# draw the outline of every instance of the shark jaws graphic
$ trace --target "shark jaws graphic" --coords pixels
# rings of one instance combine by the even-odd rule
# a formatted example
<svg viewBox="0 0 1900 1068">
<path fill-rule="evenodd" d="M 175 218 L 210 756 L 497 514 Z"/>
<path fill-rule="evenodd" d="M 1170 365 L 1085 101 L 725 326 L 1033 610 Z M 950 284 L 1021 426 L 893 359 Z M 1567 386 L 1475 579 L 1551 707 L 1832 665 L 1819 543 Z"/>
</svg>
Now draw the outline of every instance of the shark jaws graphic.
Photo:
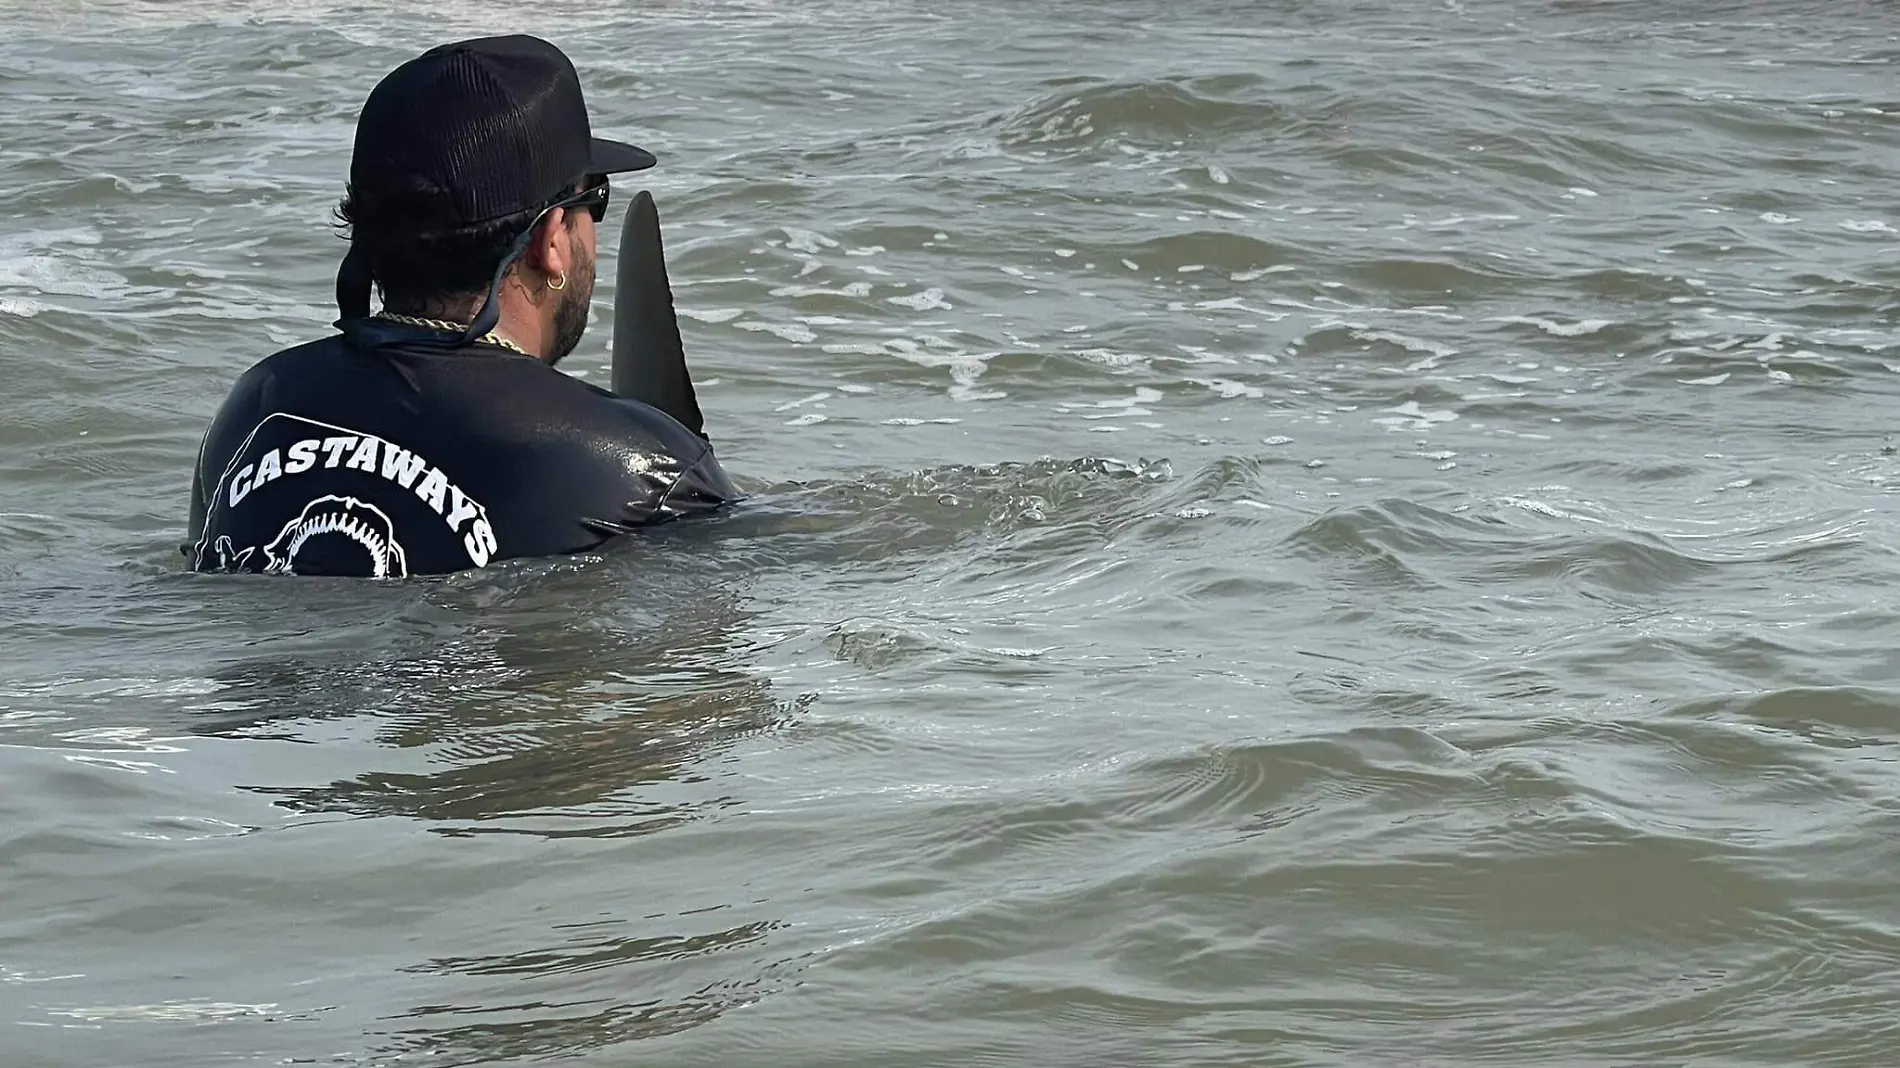
<svg viewBox="0 0 1900 1068">
<path fill-rule="evenodd" d="M 401 578 L 407 576 L 406 554 L 394 536 L 393 525 L 387 515 L 374 506 L 353 497 L 324 496 L 310 502 L 296 519 L 286 524 L 276 539 L 264 547 L 266 562 L 263 571 L 268 574 L 295 574 L 297 557 L 307 547 L 342 539 L 359 547 L 368 558 L 370 578 Z"/>
</svg>

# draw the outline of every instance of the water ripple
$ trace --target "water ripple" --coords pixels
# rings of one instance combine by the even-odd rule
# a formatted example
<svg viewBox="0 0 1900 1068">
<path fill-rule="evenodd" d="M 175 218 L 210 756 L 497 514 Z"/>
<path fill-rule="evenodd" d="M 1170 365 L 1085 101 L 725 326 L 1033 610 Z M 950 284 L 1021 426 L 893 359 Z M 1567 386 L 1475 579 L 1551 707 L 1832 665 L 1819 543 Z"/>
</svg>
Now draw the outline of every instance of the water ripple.
<svg viewBox="0 0 1900 1068">
<path fill-rule="evenodd" d="M 1837 7 L 1576 2 L 1076 4 L 926 12 L 902 1 L 667 0 L 631 7 L 544 3 L 535 26 L 575 56 L 599 131 L 654 147 L 663 165 L 635 180 L 661 203 L 689 354 L 720 452 L 754 496 L 742 511 L 579 556 L 391 587 L 207 580 L 177 570 L 188 457 L 236 367 L 326 326 L 339 241 L 330 228 L 356 106 L 389 64 L 445 34 L 519 31 L 519 20 L 466 0 L 430 0 L 393 15 L 356 4 L 110 0 L 13 12 L 0 129 L 0 355 L 10 379 L 0 426 L 0 869 L 0 1009 L 26 1062 L 199 1063 L 231 1050 L 282 1062 L 455 1065 L 584 1057 L 731 1064 L 1879 1064 L 1892 1043 L 1895 694 L 1892 514 L 1897 134 L 1893 33 Z M 604 288 L 573 373 L 603 382 L 612 310 Z"/>
</svg>

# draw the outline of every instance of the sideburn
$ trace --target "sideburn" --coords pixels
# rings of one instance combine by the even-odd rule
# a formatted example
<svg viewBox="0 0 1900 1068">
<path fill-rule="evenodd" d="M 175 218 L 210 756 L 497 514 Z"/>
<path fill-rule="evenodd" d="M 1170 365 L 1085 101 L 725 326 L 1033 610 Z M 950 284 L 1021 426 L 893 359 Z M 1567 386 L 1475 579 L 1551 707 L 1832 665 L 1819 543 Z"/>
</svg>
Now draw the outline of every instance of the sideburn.
<svg viewBox="0 0 1900 1068">
<path fill-rule="evenodd" d="M 583 263 L 578 263 L 570 276 L 570 285 L 560 294 L 560 302 L 555 312 L 553 337 L 548 354 L 548 363 L 552 366 L 571 353 L 581 340 L 586 328 L 593 287 L 594 261 L 590 258 Z"/>
</svg>

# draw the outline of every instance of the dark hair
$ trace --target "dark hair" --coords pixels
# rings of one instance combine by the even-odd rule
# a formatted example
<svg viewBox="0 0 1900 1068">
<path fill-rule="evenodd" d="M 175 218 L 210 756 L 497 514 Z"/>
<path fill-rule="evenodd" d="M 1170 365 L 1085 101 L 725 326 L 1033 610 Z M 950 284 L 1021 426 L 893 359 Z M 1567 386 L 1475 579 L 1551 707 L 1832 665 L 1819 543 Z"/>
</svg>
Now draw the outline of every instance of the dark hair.
<svg viewBox="0 0 1900 1068">
<path fill-rule="evenodd" d="M 389 311 L 417 314 L 431 301 L 466 299 L 477 300 L 486 292 L 498 263 L 546 205 L 475 224 L 445 224 L 440 198 L 420 189 L 369 193 L 350 185 L 334 213 L 344 236 L 365 255 L 371 277 Z M 570 195 L 575 190 L 564 190 L 547 200 L 548 206 Z"/>
</svg>

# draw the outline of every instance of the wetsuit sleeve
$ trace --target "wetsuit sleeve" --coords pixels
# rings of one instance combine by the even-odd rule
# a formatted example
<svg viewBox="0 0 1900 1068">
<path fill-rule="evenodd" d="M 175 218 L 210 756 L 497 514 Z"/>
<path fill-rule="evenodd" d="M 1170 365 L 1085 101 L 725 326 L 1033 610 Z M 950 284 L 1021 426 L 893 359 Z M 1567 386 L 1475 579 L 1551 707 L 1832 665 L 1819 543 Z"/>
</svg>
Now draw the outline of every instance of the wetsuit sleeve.
<svg viewBox="0 0 1900 1068">
<path fill-rule="evenodd" d="M 743 495 L 733 484 L 708 442 L 697 460 L 686 466 L 662 502 L 662 510 L 669 515 L 688 515 L 714 510 L 739 499 Z"/>
<path fill-rule="evenodd" d="M 671 520 L 718 510 L 742 497 L 718 461 L 709 442 L 666 413 L 644 402 L 602 393 L 602 406 L 592 410 L 607 417 L 591 422 L 592 443 L 584 451 L 587 473 L 566 483 L 575 494 L 582 525 L 596 535 L 613 536 Z M 607 459 L 605 466 L 595 466 L 594 456 Z"/>
<path fill-rule="evenodd" d="M 677 472 L 658 500 L 652 502 L 650 519 L 658 520 L 714 510 L 739 498 L 741 494 L 722 467 L 709 440 L 662 411 L 642 402 L 616 397 L 613 401 L 628 421 L 630 438 L 652 452 L 668 458 L 667 464 Z"/>
</svg>

